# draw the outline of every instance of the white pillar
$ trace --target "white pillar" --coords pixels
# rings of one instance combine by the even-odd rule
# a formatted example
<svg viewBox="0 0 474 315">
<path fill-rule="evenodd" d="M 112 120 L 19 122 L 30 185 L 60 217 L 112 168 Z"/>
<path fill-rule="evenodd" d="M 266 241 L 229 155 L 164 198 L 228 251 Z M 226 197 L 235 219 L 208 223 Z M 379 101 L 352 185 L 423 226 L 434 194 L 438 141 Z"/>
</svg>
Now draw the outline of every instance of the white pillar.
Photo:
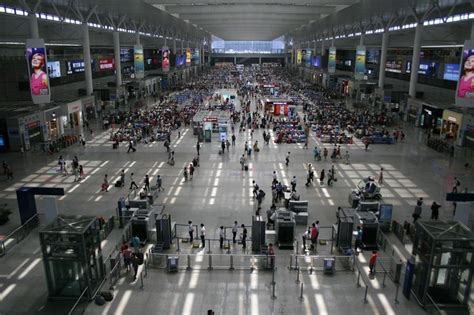
<svg viewBox="0 0 474 315">
<path fill-rule="evenodd" d="M 30 34 L 30 38 L 34 39 L 38 39 L 39 37 L 39 30 L 37 17 L 35 13 L 29 13 L 28 17 L 29 21 Z"/>
<path fill-rule="evenodd" d="M 173 54 L 176 54 L 176 38 L 173 38 Z"/>
<path fill-rule="evenodd" d="M 181 54 L 184 54 L 184 42 L 185 41 L 181 40 Z"/>
<path fill-rule="evenodd" d="M 122 85 L 121 65 L 120 54 L 120 43 L 119 32 L 116 30 L 114 30 L 113 34 L 114 54 L 116 74 L 116 86 L 118 87 Z"/>
<path fill-rule="evenodd" d="M 378 87 L 380 88 L 384 88 L 385 82 L 385 66 L 387 58 L 388 41 L 389 37 L 388 30 L 385 30 L 382 36 L 382 40 L 381 55 L 379 66 L 380 66 L 379 73 Z"/>
<path fill-rule="evenodd" d="M 331 41 L 331 47 L 335 47 L 335 41 L 334 36 Z"/>
<path fill-rule="evenodd" d="M 86 94 L 90 96 L 93 92 L 93 81 L 92 74 L 91 61 L 90 46 L 89 31 L 87 22 L 83 22 L 82 26 L 83 30 L 83 47 L 84 63 L 86 87 Z"/>
<path fill-rule="evenodd" d="M 312 55 L 316 56 L 317 54 L 317 42 L 315 39 L 314 44 L 314 54 Z"/>
<path fill-rule="evenodd" d="M 322 39 L 321 44 L 321 55 L 324 56 L 325 56 L 325 43 L 324 39 Z"/>
<path fill-rule="evenodd" d="M 237 59 L 238 58 L 234 57 L 234 65 L 238 64 L 237 63 Z"/>
<path fill-rule="evenodd" d="M 140 35 L 138 31 L 135 33 L 136 41 L 136 45 L 140 45 L 141 44 L 140 39 Z"/>
<path fill-rule="evenodd" d="M 415 35 L 413 47 L 413 53 L 411 65 L 410 81 L 409 86 L 409 96 L 415 99 L 416 93 L 416 89 L 418 76 L 418 72 L 420 60 L 421 37 L 421 34 L 423 25 L 422 23 L 418 23 L 415 30 Z"/>
<path fill-rule="evenodd" d="M 165 35 L 164 38 L 164 46 L 167 47 L 167 39 Z"/>
</svg>

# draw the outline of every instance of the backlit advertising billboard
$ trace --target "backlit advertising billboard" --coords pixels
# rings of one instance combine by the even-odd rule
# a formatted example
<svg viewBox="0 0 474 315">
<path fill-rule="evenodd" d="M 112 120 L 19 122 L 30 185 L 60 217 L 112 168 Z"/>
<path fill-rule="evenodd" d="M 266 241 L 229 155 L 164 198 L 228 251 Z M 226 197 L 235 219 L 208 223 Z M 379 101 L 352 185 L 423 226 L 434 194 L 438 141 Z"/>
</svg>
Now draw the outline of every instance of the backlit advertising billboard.
<svg viewBox="0 0 474 315">
<path fill-rule="evenodd" d="M 141 79 L 139 78 L 144 78 L 144 61 L 143 46 L 141 45 L 135 45 L 134 48 L 134 61 L 135 77 Z"/>
<path fill-rule="evenodd" d="M 445 64 L 443 78 L 444 80 L 453 81 L 458 81 L 459 76 L 460 66 L 459 64 Z"/>
<path fill-rule="evenodd" d="M 360 80 L 364 78 L 366 65 L 366 47 L 364 46 L 357 46 L 356 51 L 355 72 L 355 79 Z"/>
<path fill-rule="evenodd" d="M 321 56 L 317 55 L 318 56 L 313 56 L 312 59 L 312 63 L 313 67 L 315 67 L 320 68 L 321 66 Z"/>
<path fill-rule="evenodd" d="M 193 51 L 192 56 L 192 63 L 198 65 L 196 64 L 200 64 L 200 50 L 199 48 L 195 48 Z"/>
<path fill-rule="evenodd" d="M 190 48 L 186 48 L 185 53 L 185 60 L 186 66 L 190 66 L 191 64 L 192 57 L 191 53 L 191 49 Z"/>
<path fill-rule="evenodd" d="M 47 64 L 47 71 L 49 78 L 57 78 L 61 76 L 61 71 L 60 62 L 58 61 L 48 61 Z"/>
<path fill-rule="evenodd" d="M 28 39 L 26 43 L 26 56 L 29 74 L 30 84 L 30 90 L 32 98 L 34 104 L 42 104 L 50 102 L 51 94 L 49 79 L 47 69 L 47 59 L 45 45 L 43 39 Z"/>
<path fill-rule="evenodd" d="M 115 62 L 114 58 L 101 58 L 103 59 L 99 59 L 99 71 L 107 71 L 114 70 L 115 68 Z"/>
<path fill-rule="evenodd" d="M 329 48 L 328 63 L 328 72 L 331 73 L 335 73 L 336 67 L 336 47 L 331 47 Z"/>
<path fill-rule="evenodd" d="M 162 48 L 162 71 L 165 72 L 169 72 L 170 68 L 170 52 L 169 48 L 165 46 L 165 47 Z"/>
<path fill-rule="evenodd" d="M 301 64 L 303 55 L 303 51 L 299 49 L 296 52 L 296 62 L 297 64 Z"/>
<path fill-rule="evenodd" d="M 462 57 L 460 66 L 459 77 L 456 93 L 456 106 L 467 107 L 474 107 L 474 43 L 473 39 L 468 41 L 465 41 L 464 46 L 462 53 Z"/>
</svg>

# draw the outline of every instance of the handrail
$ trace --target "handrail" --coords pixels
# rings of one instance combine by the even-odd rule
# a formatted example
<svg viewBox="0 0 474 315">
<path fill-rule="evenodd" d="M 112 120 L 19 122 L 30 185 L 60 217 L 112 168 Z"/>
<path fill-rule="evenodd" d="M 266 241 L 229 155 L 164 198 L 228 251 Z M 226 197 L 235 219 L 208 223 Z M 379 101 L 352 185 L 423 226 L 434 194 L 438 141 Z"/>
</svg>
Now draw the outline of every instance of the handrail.
<svg viewBox="0 0 474 315">
<path fill-rule="evenodd" d="M 429 294 L 428 292 L 426 295 L 426 296 L 430 302 L 433 307 L 434 307 L 437 312 L 436 314 L 442 314 L 442 311 L 441 310 L 437 304 L 432 298 Z M 427 305 L 428 306 L 426 303 L 425 307 L 425 309 Z M 431 311 L 430 314 L 433 314 Z"/>
<path fill-rule="evenodd" d="M 307 266 L 307 271 L 308 269 L 311 273 L 314 269 L 316 272 L 317 268 L 313 264 L 313 260 L 323 260 L 327 258 L 333 258 L 337 261 L 347 261 L 347 263 L 344 267 L 344 269 L 337 269 L 343 271 L 351 270 L 352 272 L 354 269 L 354 261 L 355 263 L 354 255 L 308 255 L 290 254 L 290 263 L 289 270 L 301 270 L 302 267 L 299 261 L 304 260 L 310 260 L 310 266 Z M 293 266 L 293 259 L 295 263 Z"/>
<path fill-rule="evenodd" d="M 37 220 L 39 225 L 39 214 L 37 213 L 20 226 L 15 229 L 7 235 L 4 239 L 0 240 L 0 257 L 4 256 L 7 252 L 7 248 L 5 244 L 7 243 L 9 239 L 13 239 L 13 236 L 19 232 L 23 230 L 28 230 L 28 227 L 32 221 Z M 28 235 L 24 235 L 24 236 L 21 240 L 17 240 L 16 244 L 17 244 L 27 236 Z"/>
<path fill-rule="evenodd" d="M 88 292 L 89 288 L 87 286 L 83 291 L 82 293 L 76 301 L 75 303 L 71 309 L 68 313 L 68 315 L 73 315 L 75 311 L 82 299 L 84 295 Z M 83 314 L 85 312 L 83 311 L 79 314 Z"/>
</svg>

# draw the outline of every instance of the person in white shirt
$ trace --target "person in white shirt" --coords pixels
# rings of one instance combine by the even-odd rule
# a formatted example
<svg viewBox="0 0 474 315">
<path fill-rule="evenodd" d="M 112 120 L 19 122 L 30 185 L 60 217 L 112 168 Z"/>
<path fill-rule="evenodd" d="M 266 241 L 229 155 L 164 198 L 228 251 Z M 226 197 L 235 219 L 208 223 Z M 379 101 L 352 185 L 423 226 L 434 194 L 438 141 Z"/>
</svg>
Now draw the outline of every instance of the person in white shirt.
<svg viewBox="0 0 474 315">
<path fill-rule="evenodd" d="M 131 182 L 130 186 L 130 190 L 134 187 L 136 189 L 138 189 L 138 187 L 134 180 L 134 173 L 131 173 L 130 176 L 130 182 Z"/>
<path fill-rule="evenodd" d="M 220 226 L 219 233 L 220 249 L 223 249 L 223 244 L 225 237 L 225 231 L 223 226 Z"/>
<path fill-rule="evenodd" d="M 276 171 L 273 171 L 272 179 L 273 178 L 272 184 L 276 184 L 278 181 Z"/>
<path fill-rule="evenodd" d="M 234 221 L 234 224 L 232 228 L 233 240 L 234 245 L 236 242 L 236 238 L 238 230 L 238 222 L 236 221 Z"/>
<path fill-rule="evenodd" d="M 206 247 L 205 246 L 205 237 L 206 231 L 205 227 L 203 223 L 201 223 L 200 228 L 201 226 L 200 231 L 200 236 L 202 244 L 202 248 Z"/>
</svg>

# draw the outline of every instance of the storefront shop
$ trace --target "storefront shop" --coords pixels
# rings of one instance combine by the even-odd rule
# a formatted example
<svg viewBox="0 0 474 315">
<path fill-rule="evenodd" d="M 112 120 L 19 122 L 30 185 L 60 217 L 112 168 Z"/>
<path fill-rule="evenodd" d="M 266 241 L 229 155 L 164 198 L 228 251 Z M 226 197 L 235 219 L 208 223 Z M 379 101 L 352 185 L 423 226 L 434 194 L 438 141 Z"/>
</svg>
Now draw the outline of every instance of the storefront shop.
<svg viewBox="0 0 474 315">
<path fill-rule="evenodd" d="M 423 103 L 418 100 L 410 98 L 407 103 L 406 109 L 405 113 L 406 111 L 405 121 L 410 122 L 408 123 L 413 123 L 413 125 L 418 126 L 420 121 L 420 117 Z"/>
<path fill-rule="evenodd" d="M 90 120 L 96 118 L 97 118 L 97 114 L 95 98 L 94 96 L 88 96 L 90 97 L 81 98 L 83 111 L 85 115 L 85 119 Z M 125 88 L 121 87 L 120 88 L 124 90 L 124 89 Z"/>
<path fill-rule="evenodd" d="M 443 121 L 441 133 L 446 139 L 451 139 L 455 140 L 457 139 L 459 134 L 460 128 L 462 126 L 463 114 L 455 111 L 449 110 L 445 110 L 444 109 L 442 119 L 443 117 Z"/>
<path fill-rule="evenodd" d="M 29 114 L 18 116 L 11 118 L 6 120 L 7 124 L 8 135 L 10 148 L 11 151 L 19 151 L 22 146 L 26 151 L 31 150 L 31 148 L 39 144 L 43 141 L 43 134 L 41 128 L 43 120 L 41 112 L 37 112 Z"/>
<path fill-rule="evenodd" d="M 68 117 L 67 126 L 72 129 L 82 126 L 82 100 L 78 100 L 67 104 L 67 111 Z"/>
<path fill-rule="evenodd" d="M 425 129 L 430 129 L 435 134 L 440 134 L 442 125 L 443 117 L 443 110 L 435 106 L 427 104 L 422 104 L 422 110 L 420 116 L 419 126 Z"/>
<path fill-rule="evenodd" d="M 64 134 L 64 129 L 62 124 L 60 124 L 60 116 L 62 115 L 60 105 L 52 108 L 48 109 L 43 112 L 44 118 L 43 137 L 45 141 L 54 140 L 60 137 Z"/>
</svg>

